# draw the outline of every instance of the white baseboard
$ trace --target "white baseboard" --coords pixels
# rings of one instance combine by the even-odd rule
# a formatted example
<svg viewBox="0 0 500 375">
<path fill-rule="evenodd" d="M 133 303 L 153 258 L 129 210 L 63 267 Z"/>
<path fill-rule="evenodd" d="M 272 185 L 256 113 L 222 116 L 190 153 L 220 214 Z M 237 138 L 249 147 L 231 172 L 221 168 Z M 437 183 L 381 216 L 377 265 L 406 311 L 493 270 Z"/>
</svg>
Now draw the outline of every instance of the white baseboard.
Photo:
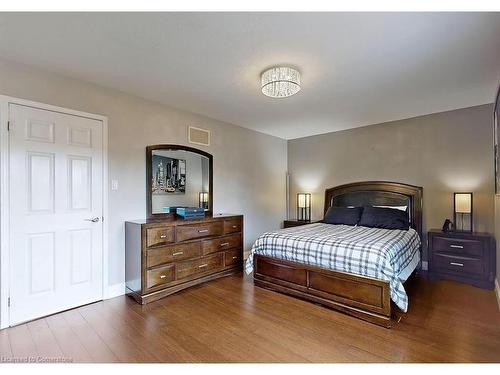
<svg viewBox="0 0 500 375">
<path fill-rule="evenodd" d="M 108 286 L 107 292 L 104 297 L 104 299 L 109 299 L 117 297 L 125 294 L 125 284 L 123 283 L 118 283 L 120 284 L 116 284 Z"/>
<path fill-rule="evenodd" d="M 495 292 L 498 304 L 500 310 L 500 283 L 497 277 L 495 280 Z"/>
</svg>

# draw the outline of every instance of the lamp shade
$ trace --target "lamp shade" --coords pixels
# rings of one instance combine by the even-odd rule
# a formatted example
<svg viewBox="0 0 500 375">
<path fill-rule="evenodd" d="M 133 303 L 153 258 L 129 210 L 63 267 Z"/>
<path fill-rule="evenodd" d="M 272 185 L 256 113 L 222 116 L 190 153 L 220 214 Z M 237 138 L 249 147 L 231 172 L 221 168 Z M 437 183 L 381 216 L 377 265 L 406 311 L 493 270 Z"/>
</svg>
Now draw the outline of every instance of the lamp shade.
<svg viewBox="0 0 500 375">
<path fill-rule="evenodd" d="M 298 207 L 301 208 L 309 208 L 310 206 L 310 202 L 311 194 L 309 193 L 298 193 Z"/>
<path fill-rule="evenodd" d="M 458 213 L 471 213 L 472 211 L 472 193 L 455 193 L 455 212 Z"/>
<path fill-rule="evenodd" d="M 208 207 L 209 193 L 207 192 L 199 192 L 199 207 L 207 209 Z"/>
<path fill-rule="evenodd" d="M 208 193 L 206 192 L 200 192 L 199 194 L 200 202 L 208 202 Z"/>
</svg>

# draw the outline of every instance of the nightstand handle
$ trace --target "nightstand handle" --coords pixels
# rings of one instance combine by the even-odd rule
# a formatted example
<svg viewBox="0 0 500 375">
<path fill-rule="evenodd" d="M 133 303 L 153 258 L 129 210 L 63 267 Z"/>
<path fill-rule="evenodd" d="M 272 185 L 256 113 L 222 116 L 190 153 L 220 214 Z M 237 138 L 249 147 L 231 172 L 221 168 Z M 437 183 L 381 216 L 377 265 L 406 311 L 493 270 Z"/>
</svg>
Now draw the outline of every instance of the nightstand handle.
<svg viewBox="0 0 500 375">
<path fill-rule="evenodd" d="M 450 265 L 458 266 L 463 267 L 464 265 L 462 263 L 450 262 Z"/>
<path fill-rule="evenodd" d="M 457 248 L 462 249 L 465 247 L 462 245 L 450 245 L 451 248 Z"/>
</svg>

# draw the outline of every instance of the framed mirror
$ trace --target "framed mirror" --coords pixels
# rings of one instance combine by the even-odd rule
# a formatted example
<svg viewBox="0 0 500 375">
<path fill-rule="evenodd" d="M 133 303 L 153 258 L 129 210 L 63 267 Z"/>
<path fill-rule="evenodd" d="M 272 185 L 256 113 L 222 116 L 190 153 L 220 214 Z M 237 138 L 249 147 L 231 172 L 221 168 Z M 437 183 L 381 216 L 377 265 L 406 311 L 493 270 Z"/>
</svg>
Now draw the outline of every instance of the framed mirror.
<svg viewBox="0 0 500 375">
<path fill-rule="evenodd" d="M 212 213 L 213 191 L 213 158 L 211 154 L 191 147 L 179 145 L 154 145 L 146 147 L 147 209 L 147 219 L 162 219 L 175 218 L 175 207 L 203 207 L 208 215 Z"/>
</svg>

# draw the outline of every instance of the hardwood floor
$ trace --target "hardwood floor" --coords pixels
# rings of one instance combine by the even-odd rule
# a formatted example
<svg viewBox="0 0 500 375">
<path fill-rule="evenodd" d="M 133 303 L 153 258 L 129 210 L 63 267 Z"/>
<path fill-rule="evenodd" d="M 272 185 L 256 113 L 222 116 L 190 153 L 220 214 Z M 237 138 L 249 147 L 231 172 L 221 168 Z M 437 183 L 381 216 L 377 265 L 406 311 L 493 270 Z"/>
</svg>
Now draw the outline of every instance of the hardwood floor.
<svg viewBox="0 0 500 375">
<path fill-rule="evenodd" d="M 61 358 L 76 362 L 500 362 L 500 314 L 494 292 L 454 282 L 443 281 L 432 283 L 419 279 L 414 280 L 408 287 L 410 298 L 410 309 L 399 324 L 389 330 L 310 303 L 252 286 L 251 279 L 238 275 L 225 278 L 183 291 L 143 307 L 125 296 L 89 305 L 0 331 L 0 360 L 5 362 L 12 358 L 26 357 Z"/>
</svg>

